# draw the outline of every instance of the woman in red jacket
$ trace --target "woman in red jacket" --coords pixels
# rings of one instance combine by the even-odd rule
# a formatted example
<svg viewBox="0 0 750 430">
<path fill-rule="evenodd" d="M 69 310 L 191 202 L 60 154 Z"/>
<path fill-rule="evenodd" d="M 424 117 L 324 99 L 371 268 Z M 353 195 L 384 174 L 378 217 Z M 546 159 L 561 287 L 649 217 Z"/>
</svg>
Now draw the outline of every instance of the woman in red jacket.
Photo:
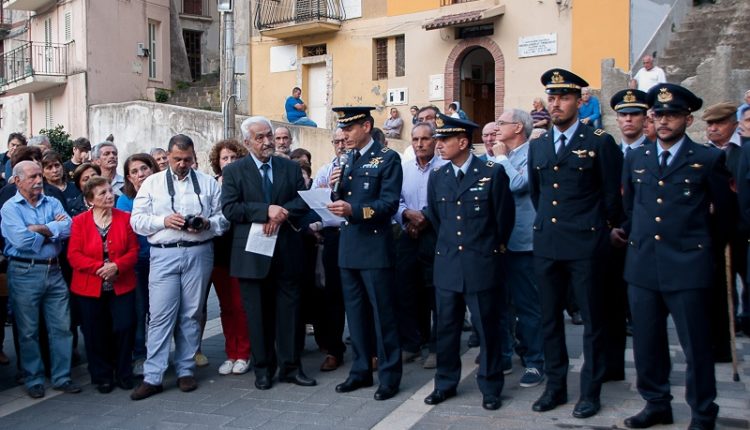
<svg viewBox="0 0 750 430">
<path fill-rule="evenodd" d="M 135 294 L 136 280 L 134 268 L 138 255 L 138 240 L 130 225 L 130 214 L 114 208 L 114 194 L 108 180 L 102 177 L 93 177 L 83 185 L 83 195 L 92 209 L 77 216 L 73 220 L 68 251 L 68 257 L 73 270 L 71 290 L 79 304 L 81 315 L 81 327 L 85 340 L 89 372 L 93 383 L 101 393 L 110 393 L 115 385 L 129 391 L 134 386 L 131 361 L 135 330 Z"/>
</svg>

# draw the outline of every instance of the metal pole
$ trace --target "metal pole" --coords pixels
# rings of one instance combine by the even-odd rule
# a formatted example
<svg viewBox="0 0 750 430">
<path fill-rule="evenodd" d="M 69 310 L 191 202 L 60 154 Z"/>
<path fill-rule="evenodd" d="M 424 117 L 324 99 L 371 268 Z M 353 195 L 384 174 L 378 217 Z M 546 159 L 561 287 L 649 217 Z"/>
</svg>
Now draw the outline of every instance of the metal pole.
<svg viewBox="0 0 750 430">
<path fill-rule="evenodd" d="M 222 19 L 224 31 L 224 50 L 223 79 L 222 86 L 223 92 L 222 96 L 223 104 L 224 130 L 224 139 L 234 138 L 235 134 L 235 111 L 234 106 L 229 106 L 230 102 L 233 102 L 234 90 L 234 41 L 233 37 L 234 29 L 234 21 L 232 12 L 222 12 Z"/>
</svg>

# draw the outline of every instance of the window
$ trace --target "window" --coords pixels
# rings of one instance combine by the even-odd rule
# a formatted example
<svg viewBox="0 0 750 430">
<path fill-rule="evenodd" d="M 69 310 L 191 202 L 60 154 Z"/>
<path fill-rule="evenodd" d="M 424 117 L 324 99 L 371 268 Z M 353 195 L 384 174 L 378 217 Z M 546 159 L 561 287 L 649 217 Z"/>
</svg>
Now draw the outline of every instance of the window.
<svg viewBox="0 0 750 430">
<path fill-rule="evenodd" d="M 67 11 L 64 15 L 64 38 L 65 42 L 70 42 L 72 39 L 72 13 L 71 11 Z"/>
<path fill-rule="evenodd" d="M 148 63 L 149 67 L 148 68 L 149 73 L 148 75 L 149 79 L 157 79 L 157 60 L 158 54 L 157 49 L 158 23 L 153 21 L 148 21 L 148 51 L 149 49 Z"/>
<path fill-rule="evenodd" d="M 384 38 L 380 39 L 375 39 L 375 63 L 374 78 L 375 80 L 384 79 L 388 79 L 388 62 L 387 51 L 388 39 Z"/>
<path fill-rule="evenodd" d="M 395 45 L 396 65 L 396 69 L 395 73 L 397 77 L 405 76 L 405 39 L 404 35 L 400 35 L 395 37 Z"/>
<path fill-rule="evenodd" d="M 45 128 L 50 129 L 54 128 L 53 119 L 52 104 L 52 100 L 51 98 L 47 98 L 44 100 L 45 104 Z"/>
<path fill-rule="evenodd" d="M 304 46 L 303 49 L 303 56 L 308 57 L 327 54 L 327 48 L 326 44 L 322 44 L 318 45 Z"/>
<path fill-rule="evenodd" d="M 40 69 L 39 72 L 48 72 L 52 70 L 53 64 L 52 32 L 52 23 L 51 18 L 46 18 L 43 23 L 44 27 L 44 64 L 42 65 L 36 64 L 38 65 L 33 66 L 38 69 L 41 67 L 41 71 Z"/>
<path fill-rule="evenodd" d="M 208 10 L 204 11 L 204 0 L 183 0 L 182 5 L 182 13 L 192 15 L 201 16 L 208 15 L 206 11 Z M 206 2 L 206 6 L 208 5 Z"/>
</svg>

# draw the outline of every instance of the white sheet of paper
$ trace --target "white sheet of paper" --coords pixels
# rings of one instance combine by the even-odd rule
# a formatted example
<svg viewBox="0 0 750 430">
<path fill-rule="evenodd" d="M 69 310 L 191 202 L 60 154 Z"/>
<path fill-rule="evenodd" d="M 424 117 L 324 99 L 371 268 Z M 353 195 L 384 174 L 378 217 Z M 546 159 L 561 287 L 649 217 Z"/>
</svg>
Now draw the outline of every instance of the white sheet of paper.
<svg viewBox="0 0 750 430">
<path fill-rule="evenodd" d="M 330 199 L 331 190 L 327 188 L 318 188 L 310 190 L 298 191 L 299 195 L 302 197 L 306 204 L 320 216 L 325 225 L 329 225 L 334 222 L 339 223 L 346 221 L 343 217 L 336 216 L 327 209 L 327 204 L 331 203 L 331 197 Z"/>
<path fill-rule="evenodd" d="M 254 253 L 271 257 L 273 256 L 274 250 L 278 235 L 278 231 L 270 236 L 266 236 L 263 231 L 263 224 L 259 223 L 253 223 L 248 236 L 245 249 L 248 252 Z"/>
</svg>

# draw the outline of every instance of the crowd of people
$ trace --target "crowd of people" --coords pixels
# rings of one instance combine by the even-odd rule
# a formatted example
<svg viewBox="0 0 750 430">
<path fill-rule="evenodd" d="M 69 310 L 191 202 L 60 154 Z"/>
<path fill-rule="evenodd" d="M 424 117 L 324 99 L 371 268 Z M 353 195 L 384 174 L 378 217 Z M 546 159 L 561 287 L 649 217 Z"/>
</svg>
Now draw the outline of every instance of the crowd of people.
<svg viewBox="0 0 750 430">
<path fill-rule="evenodd" d="M 505 379 L 517 354 L 522 364 L 521 387 L 545 386 L 532 411 L 545 412 L 567 402 L 568 357 L 562 312 L 576 314 L 584 328 L 580 394 L 572 416 L 583 419 L 598 414 L 605 382 L 625 379 L 625 335 L 632 333 L 638 387 L 646 408 L 624 421 L 629 429 L 672 423 L 667 317 L 672 316 L 688 363 L 686 399 L 691 409 L 691 429 L 713 429 L 718 413 L 713 362 L 729 360 L 725 262 L 746 280 L 750 213 L 750 106 L 725 102 L 704 109 L 709 144 L 695 143 L 685 134 L 703 100 L 682 86 L 658 82 L 647 91 L 625 88 L 610 99 L 622 137 L 619 143 L 595 125 L 598 119 L 580 112 L 591 100 L 587 81 L 568 70 L 551 69 L 540 77 L 547 99 L 534 99 L 533 111 L 507 107 L 497 119 L 480 127 L 485 154 L 474 155 L 471 136 L 480 126 L 466 119 L 455 101 L 445 115 L 436 106 L 412 107 L 411 155 L 403 158 L 384 141 L 401 133 L 403 121 L 394 107 L 381 136 L 377 136 L 371 107 L 337 107 L 331 159 L 313 176 L 310 151 L 295 147 L 291 130 L 254 115 L 241 123 L 242 141 L 221 140 L 208 153 L 213 177 L 198 170 L 192 138 L 178 133 L 162 148 L 130 155 L 118 175 L 118 150 L 111 140 L 92 146 L 85 137 L 74 141 L 72 158 L 66 161 L 42 139 L 31 145 L 22 134 L 11 134 L 5 159 L 7 184 L 0 191 L 2 241 L 8 294 L 0 294 L 0 316 L 4 322 L 10 301 L 19 380 L 31 398 L 44 397 L 46 376 L 55 390 L 78 394 L 82 387 L 71 379 L 71 366 L 78 360 L 76 334 L 83 333 L 91 382 L 101 394 L 124 388 L 137 401 L 164 391 L 164 374 L 172 362 L 181 392 L 199 388 L 194 369 L 209 362 L 200 349 L 210 285 L 219 299 L 226 357 L 218 368 L 219 375 L 254 373 L 256 389 L 269 390 L 277 382 L 314 387 L 300 360 L 308 330 L 324 355 L 319 371 L 333 371 L 344 364 L 346 319 L 352 351 L 348 377 L 334 389 L 343 394 L 377 384 L 374 400 L 388 400 L 399 392 L 404 365 L 417 362 L 435 371 L 434 389 L 423 401 L 434 406 L 456 396 L 461 373 L 460 344 L 463 327 L 472 326 L 472 344 L 479 347 L 477 381 L 485 410 L 500 409 Z M 750 333 L 748 291 L 732 288 L 740 329 Z M 332 199 L 324 209 L 310 210 L 299 192 L 324 188 Z M 294 89 L 292 108 L 305 112 L 298 87 Z M 725 245 L 730 244 L 730 261 L 723 260 Z M 0 349 L 0 365 L 10 362 Z"/>
</svg>

